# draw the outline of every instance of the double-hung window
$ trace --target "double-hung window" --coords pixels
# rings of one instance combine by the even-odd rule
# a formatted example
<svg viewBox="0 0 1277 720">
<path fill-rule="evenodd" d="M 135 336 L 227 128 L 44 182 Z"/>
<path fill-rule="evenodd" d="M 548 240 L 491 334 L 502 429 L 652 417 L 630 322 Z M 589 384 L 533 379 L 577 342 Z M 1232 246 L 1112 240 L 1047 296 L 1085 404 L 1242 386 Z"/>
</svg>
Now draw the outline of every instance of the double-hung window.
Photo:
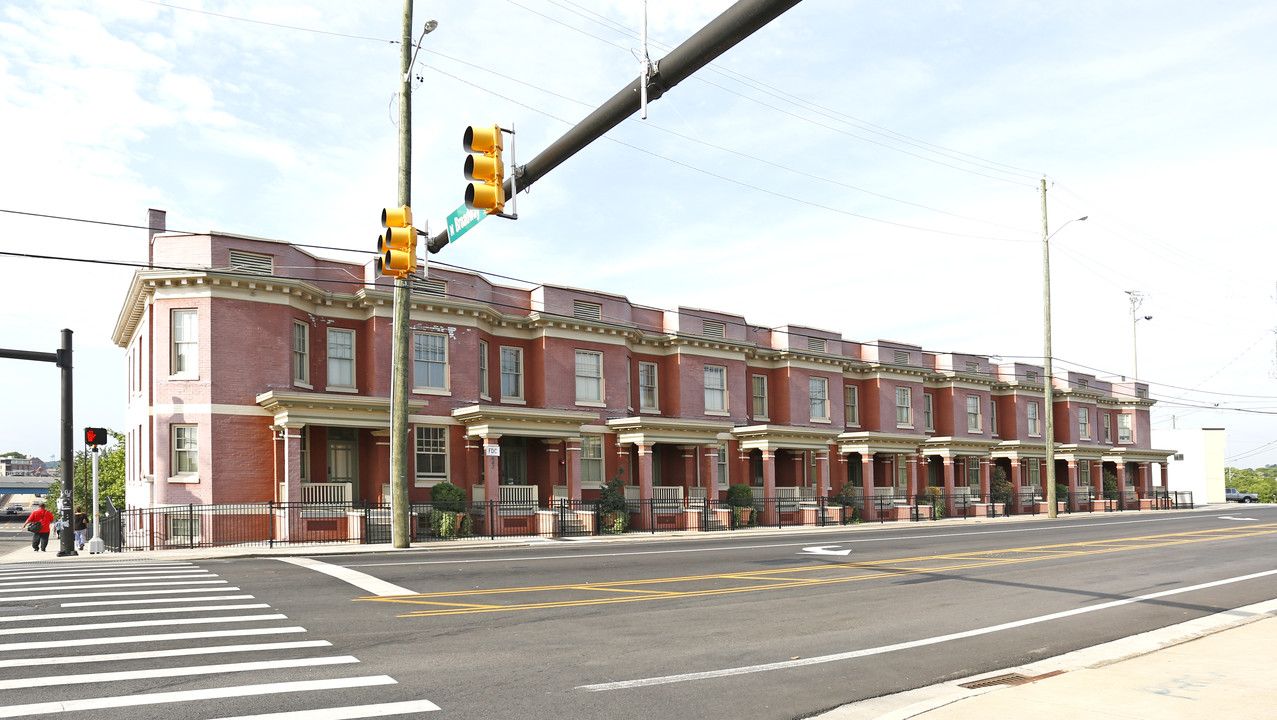
<svg viewBox="0 0 1277 720">
<path fill-rule="evenodd" d="M 443 335 L 431 333 L 413 333 L 413 388 L 420 389 L 441 391 L 447 389 L 447 338 Z"/>
<path fill-rule="evenodd" d="M 480 396 L 485 399 L 489 397 L 488 351 L 488 344 L 485 340 L 478 343 L 479 358 L 478 356 L 478 391 Z"/>
<path fill-rule="evenodd" d="M 1107 445 L 1112 443 L 1112 436 L 1111 413 L 1103 413 L 1103 421 L 1104 441 Z"/>
<path fill-rule="evenodd" d="M 981 406 L 980 396 L 972 394 L 966 396 L 968 432 L 975 433 L 979 433 L 982 429 Z"/>
<path fill-rule="evenodd" d="M 1041 436 L 1041 430 L 1039 416 L 1039 406 L 1037 402 L 1028 402 L 1026 411 L 1028 428 L 1027 429 L 1030 436 Z"/>
<path fill-rule="evenodd" d="M 189 475 L 198 473 L 198 425 L 172 425 L 172 465 L 173 475 Z"/>
<path fill-rule="evenodd" d="M 1079 438 L 1085 440 L 1089 440 L 1091 436 L 1090 427 L 1090 413 L 1089 408 L 1081 407 L 1078 411 L 1079 434 Z"/>
<path fill-rule="evenodd" d="M 1078 484 L 1081 487 L 1086 487 L 1090 486 L 1090 462 L 1085 460 L 1079 462 L 1076 467 L 1077 467 Z"/>
<path fill-rule="evenodd" d="M 309 381 L 309 326 L 302 322 L 295 322 L 293 326 L 293 350 L 292 354 L 293 364 L 293 379 L 296 384 L 303 385 L 308 385 Z"/>
<path fill-rule="evenodd" d="M 966 457 L 967 483 L 970 488 L 977 489 L 980 487 L 980 462 L 979 458 L 973 457 Z"/>
<path fill-rule="evenodd" d="M 755 420 L 764 420 L 768 419 L 768 376 L 760 374 L 753 374 L 751 378 L 752 414 Z"/>
<path fill-rule="evenodd" d="M 193 309 L 172 310 L 172 345 L 171 374 L 175 376 L 196 377 L 198 373 L 198 311 Z"/>
<path fill-rule="evenodd" d="M 601 403 L 603 399 L 602 353 L 594 351 L 575 350 L 575 367 L 576 401 L 580 403 Z"/>
<path fill-rule="evenodd" d="M 828 382 L 827 378 L 817 377 L 809 377 L 809 396 L 810 418 L 813 421 L 829 422 Z"/>
<path fill-rule="evenodd" d="M 1118 423 L 1118 440 L 1119 444 L 1129 444 L 1133 442 L 1132 417 L 1130 414 L 1123 413 L 1117 415 Z"/>
<path fill-rule="evenodd" d="M 640 361 L 638 373 L 639 395 L 639 406 L 641 411 L 655 411 L 659 410 L 658 399 L 658 367 L 656 363 Z"/>
<path fill-rule="evenodd" d="M 427 486 L 447 480 L 447 428 L 435 426 L 416 426 L 415 431 L 415 478 L 417 486 Z"/>
<path fill-rule="evenodd" d="M 722 366 L 705 365 L 704 370 L 704 404 L 706 413 L 714 413 L 725 414 L 727 410 L 727 368 Z"/>
<path fill-rule="evenodd" d="M 844 387 L 845 413 L 845 424 L 848 426 L 859 426 L 859 420 L 858 386 L 847 384 Z"/>
<path fill-rule="evenodd" d="M 583 484 L 592 486 L 603 482 L 603 465 L 602 438 L 598 435 L 583 435 L 581 439 L 581 480 Z"/>
<path fill-rule="evenodd" d="M 523 353 L 522 348 L 504 346 L 500 347 L 500 364 L 501 396 L 503 400 L 523 400 L 523 372 L 522 365 Z"/>
<path fill-rule="evenodd" d="M 329 388 L 353 389 L 355 385 L 355 357 L 354 353 L 355 331 L 346 329 L 329 328 L 327 332 L 327 354 L 328 370 L 327 383 Z"/>
<path fill-rule="evenodd" d="M 911 388 L 905 387 L 898 387 L 896 390 L 896 416 L 897 426 L 902 427 L 912 426 L 913 422 L 912 409 L 912 397 Z"/>
</svg>

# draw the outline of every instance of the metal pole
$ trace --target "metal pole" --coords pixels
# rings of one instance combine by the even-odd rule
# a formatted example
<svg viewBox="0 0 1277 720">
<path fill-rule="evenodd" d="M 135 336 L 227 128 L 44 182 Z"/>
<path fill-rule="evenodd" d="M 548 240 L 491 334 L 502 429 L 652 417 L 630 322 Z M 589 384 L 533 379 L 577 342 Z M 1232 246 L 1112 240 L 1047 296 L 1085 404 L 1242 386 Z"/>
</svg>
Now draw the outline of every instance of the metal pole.
<svg viewBox="0 0 1277 720">
<path fill-rule="evenodd" d="M 74 485 L 73 480 L 74 451 L 73 446 L 74 424 L 73 417 L 72 330 L 62 329 L 62 346 L 58 353 L 57 363 L 61 370 L 61 491 L 58 504 L 59 518 L 65 523 L 68 518 L 72 518 Z M 74 547 L 74 533 L 65 526 L 59 534 L 59 557 L 78 555 Z"/>
<path fill-rule="evenodd" d="M 98 446 L 91 448 L 92 454 L 92 504 L 93 534 L 87 546 L 89 554 L 98 554 L 104 552 L 104 541 L 100 538 L 99 511 L 99 463 Z"/>
<path fill-rule="evenodd" d="M 1050 259 L 1046 191 L 1046 178 L 1041 180 L 1041 197 L 1043 244 L 1044 340 L 1044 388 L 1045 418 L 1044 429 L 1046 468 L 1044 481 L 1047 485 L 1048 518 L 1057 518 L 1054 454 L 1053 389 L 1050 272 Z"/>
<path fill-rule="evenodd" d="M 409 283 L 407 278 L 399 277 L 394 280 L 390 439 L 391 529 L 393 548 L 409 547 L 408 500 L 406 479 L 407 467 L 407 408 L 408 380 L 407 373 L 409 306 Z M 401 206 L 411 206 L 411 77 L 413 0 L 404 0 L 402 27 L 400 90 L 398 124 L 399 152 L 398 201 Z"/>
</svg>

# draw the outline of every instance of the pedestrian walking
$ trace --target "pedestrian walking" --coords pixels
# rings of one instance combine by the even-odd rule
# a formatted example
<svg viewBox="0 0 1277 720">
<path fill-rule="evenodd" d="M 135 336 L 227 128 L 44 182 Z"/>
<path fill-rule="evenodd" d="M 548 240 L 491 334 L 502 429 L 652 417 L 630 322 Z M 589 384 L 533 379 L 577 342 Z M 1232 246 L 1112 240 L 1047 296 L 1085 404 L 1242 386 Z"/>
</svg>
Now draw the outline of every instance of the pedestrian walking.
<svg viewBox="0 0 1277 720">
<path fill-rule="evenodd" d="M 46 551 L 52 524 L 54 520 L 53 514 L 45 508 L 44 500 L 36 500 L 36 508 L 27 518 L 26 523 L 37 523 L 38 527 L 32 538 L 32 547 L 34 551 Z"/>
<path fill-rule="evenodd" d="M 84 550 L 87 530 L 89 526 L 89 519 L 82 506 L 76 506 L 75 511 L 73 524 L 75 535 L 75 543 L 79 550 Z"/>
</svg>

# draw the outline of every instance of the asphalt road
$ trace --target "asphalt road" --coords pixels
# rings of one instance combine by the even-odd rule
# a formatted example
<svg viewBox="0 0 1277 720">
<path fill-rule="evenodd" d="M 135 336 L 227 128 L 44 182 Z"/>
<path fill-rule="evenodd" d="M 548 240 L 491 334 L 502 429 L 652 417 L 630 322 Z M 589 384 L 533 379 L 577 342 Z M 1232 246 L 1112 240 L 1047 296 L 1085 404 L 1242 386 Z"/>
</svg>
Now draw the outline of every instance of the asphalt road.
<svg viewBox="0 0 1277 720">
<path fill-rule="evenodd" d="M 304 626 L 303 638 L 332 643 L 324 648 L 253 653 L 255 657 L 302 662 L 331 657 L 355 658 L 335 664 L 264 667 L 259 671 L 132 679 L 93 689 L 112 698 L 220 687 L 228 696 L 237 684 L 315 681 L 317 688 L 251 697 L 180 701 L 145 708 L 97 709 L 94 718 L 235 718 L 294 710 L 316 719 L 323 708 L 429 701 L 439 718 L 797 718 L 845 703 L 1019 664 L 1277 596 L 1277 507 L 1235 507 L 1209 514 L 1125 513 L 1022 522 L 856 526 L 844 530 L 766 535 L 728 534 L 641 542 L 547 541 L 523 548 L 469 549 L 316 558 L 316 567 L 262 558 L 195 562 L 193 569 L 227 583 L 253 599 L 203 603 L 263 603 L 267 608 L 227 610 L 222 615 L 277 614 L 286 619 L 236 622 L 236 627 Z M 53 599 L 13 603 L 0 596 L 0 612 L 51 616 L 19 623 L 33 629 L 87 622 L 56 617 L 69 610 Z M 55 685 L 4 690 L 0 711 L 58 701 L 70 690 Z M 0 682 L 45 676 L 48 669 L 0 666 Z M 172 658 L 138 658 L 111 665 L 127 669 L 175 667 Z M 228 642 L 210 639 L 144 643 L 174 650 Z M 71 641 L 82 633 L 72 628 L 45 633 Z M 391 678 L 374 686 L 349 685 L 366 676 Z M 6 647 L 0 634 L 0 661 L 20 656 Z M 0 575 L 0 590 L 11 591 L 10 576 Z M 132 632 L 173 632 L 157 625 Z M 200 663 L 231 662 L 214 655 Z M 421 710 L 395 717 L 427 717 Z"/>
</svg>

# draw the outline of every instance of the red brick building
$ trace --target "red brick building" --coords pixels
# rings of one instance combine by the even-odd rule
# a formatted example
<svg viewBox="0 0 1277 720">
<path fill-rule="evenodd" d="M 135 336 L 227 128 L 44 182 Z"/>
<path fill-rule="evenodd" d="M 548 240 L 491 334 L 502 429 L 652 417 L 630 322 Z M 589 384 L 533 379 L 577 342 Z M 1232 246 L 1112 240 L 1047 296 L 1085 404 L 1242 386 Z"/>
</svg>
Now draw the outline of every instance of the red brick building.
<svg viewBox="0 0 1277 720">
<path fill-rule="evenodd" d="M 601 482 L 620 473 L 637 499 L 719 498 L 731 483 L 751 484 L 759 497 L 825 497 L 851 483 L 867 516 L 891 509 L 872 498 L 913 495 L 935 486 L 948 495 L 987 494 L 996 467 L 1025 492 L 1041 488 L 1045 455 L 1042 368 L 1018 363 L 998 365 L 983 356 L 929 353 L 914 344 L 849 341 L 837 333 L 800 326 L 758 328 L 739 316 L 711 310 L 647 308 L 606 292 L 543 285 L 529 290 L 495 284 L 481 275 L 433 268 L 411 293 L 409 436 L 410 499 L 426 502 L 431 485 L 447 479 L 478 499 L 517 498 L 544 506 L 553 498 L 592 498 Z M 150 259 L 155 269 L 136 272 L 113 334 L 128 356 L 127 502 L 131 507 L 306 500 L 377 501 L 388 495 L 392 284 L 365 265 L 322 259 L 284 242 L 219 233 L 196 235 L 164 232 L 164 213 L 151 210 Z M 1054 378 L 1056 478 L 1071 489 L 1098 487 L 1106 468 L 1141 497 L 1164 483 L 1167 451 L 1151 449 L 1147 387 L 1139 383 L 1114 384 L 1070 371 Z M 489 452 L 499 452 L 500 462 L 484 467 Z"/>
</svg>

